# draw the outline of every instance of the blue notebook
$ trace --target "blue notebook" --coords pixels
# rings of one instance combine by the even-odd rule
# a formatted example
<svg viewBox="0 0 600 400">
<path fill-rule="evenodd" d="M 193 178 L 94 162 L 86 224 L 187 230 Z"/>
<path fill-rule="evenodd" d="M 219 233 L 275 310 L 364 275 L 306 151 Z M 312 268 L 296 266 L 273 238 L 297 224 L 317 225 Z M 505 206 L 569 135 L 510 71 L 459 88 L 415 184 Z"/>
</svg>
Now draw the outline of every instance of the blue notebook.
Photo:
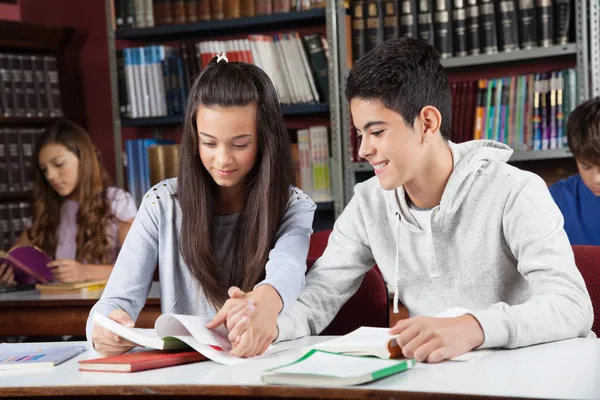
<svg viewBox="0 0 600 400">
<path fill-rule="evenodd" d="M 86 350 L 85 346 L 67 346 L 41 347 L 27 346 L 27 349 L 20 349 L 15 345 L 11 345 L 12 349 L 0 347 L 0 370 L 7 370 L 42 367 L 50 367 L 58 365 L 72 358 Z"/>
</svg>

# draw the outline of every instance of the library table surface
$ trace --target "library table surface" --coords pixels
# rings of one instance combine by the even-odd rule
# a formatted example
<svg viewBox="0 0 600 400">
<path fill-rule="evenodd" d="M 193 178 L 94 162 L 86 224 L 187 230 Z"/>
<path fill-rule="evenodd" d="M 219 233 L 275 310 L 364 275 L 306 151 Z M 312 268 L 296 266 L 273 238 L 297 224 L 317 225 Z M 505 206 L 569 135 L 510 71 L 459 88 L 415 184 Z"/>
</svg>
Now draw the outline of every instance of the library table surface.
<svg viewBox="0 0 600 400">
<path fill-rule="evenodd" d="M 99 296 L 88 297 L 77 294 L 50 295 L 42 294 L 35 290 L 5 293 L 0 293 L 0 336 L 46 336 L 69 335 L 85 335 L 85 324 L 90 311 Z M 153 282 L 147 302 L 137 321 L 136 326 L 146 328 L 152 328 L 156 319 L 160 314 L 159 282 Z"/>
<path fill-rule="evenodd" d="M 513 350 L 497 350 L 480 359 L 467 362 L 445 362 L 437 365 L 419 364 L 413 369 L 369 384 L 345 388 L 272 386 L 264 385 L 259 378 L 263 370 L 295 360 L 304 354 L 306 345 L 327 339 L 327 337 L 309 337 L 300 340 L 301 347 L 260 359 L 247 361 L 233 366 L 220 365 L 210 361 L 134 373 L 79 372 L 77 361 L 97 357 L 96 352 L 88 351 L 56 367 L 16 371 L 0 371 L 0 396 L 16 396 L 37 397 L 55 395 L 76 399 L 90 394 L 101 397 L 135 396 L 153 398 L 234 398 L 255 399 L 262 398 L 309 399 L 489 399 L 493 398 L 576 399 L 600 399 L 600 339 L 574 339 Z M 17 349 L 26 344 L 2 344 L 0 350 Z M 67 343 L 54 343 L 50 345 L 63 346 Z"/>
</svg>

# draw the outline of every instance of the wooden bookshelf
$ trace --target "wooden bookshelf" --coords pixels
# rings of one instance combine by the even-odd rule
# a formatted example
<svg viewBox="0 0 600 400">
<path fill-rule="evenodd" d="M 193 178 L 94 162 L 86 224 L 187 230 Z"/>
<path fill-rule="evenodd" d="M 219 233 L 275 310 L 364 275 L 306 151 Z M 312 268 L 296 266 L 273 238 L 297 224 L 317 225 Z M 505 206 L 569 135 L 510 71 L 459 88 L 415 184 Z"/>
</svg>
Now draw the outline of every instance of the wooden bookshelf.
<svg viewBox="0 0 600 400">
<path fill-rule="evenodd" d="M 59 27 L 34 24 L 17 21 L 0 20 L 0 48 L 4 49 L 19 50 L 30 50 L 54 52 L 59 52 L 71 39 L 75 33 L 75 29 L 68 27 Z"/>
<path fill-rule="evenodd" d="M 49 118 L 27 117 L 0 117 L 0 125 L 48 125 L 60 119 L 58 118 Z"/>
<path fill-rule="evenodd" d="M 297 11 L 293 12 L 232 19 L 203 21 L 194 23 L 162 25 L 153 27 L 118 29 L 115 33 L 115 39 L 120 40 L 149 41 L 170 41 L 214 37 L 241 33 L 247 34 L 272 30 L 289 30 L 290 24 L 296 29 L 302 26 L 325 24 L 325 9 L 318 8 L 305 11 Z"/>
</svg>

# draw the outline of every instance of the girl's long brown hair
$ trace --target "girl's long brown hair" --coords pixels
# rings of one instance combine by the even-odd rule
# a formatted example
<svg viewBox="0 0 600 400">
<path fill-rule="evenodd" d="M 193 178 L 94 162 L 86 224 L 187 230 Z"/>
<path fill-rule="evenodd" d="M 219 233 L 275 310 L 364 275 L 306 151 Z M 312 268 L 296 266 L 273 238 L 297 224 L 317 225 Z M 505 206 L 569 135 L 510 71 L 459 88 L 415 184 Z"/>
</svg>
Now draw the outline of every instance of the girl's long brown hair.
<svg viewBox="0 0 600 400">
<path fill-rule="evenodd" d="M 73 197 L 80 205 L 76 219 L 77 226 L 76 243 L 76 260 L 83 263 L 96 263 L 107 264 L 114 260 L 109 260 L 110 240 L 107 230 L 108 224 L 113 218 L 110 201 L 107 197 L 107 188 L 111 185 L 108 176 L 100 161 L 98 153 L 88 133 L 81 127 L 73 122 L 62 120 L 47 128 L 37 142 L 34 154 L 33 222 L 27 233 L 32 243 L 46 252 L 49 256 L 54 257 L 58 243 L 57 232 L 60 222 L 62 205 L 65 200 L 51 187 L 38 164 L 40 151 L 45 145 L 54 143 L 63 145 L 79 158 L 78 182 Z"/>
<path fill-rule="evenodd" d="M 231 286 L 237 286 L 248 292 L 265 276 L 265 265 L 287 206 L 290 193 L 289 188 L 293 181 L 293 161 L 290 150 L 290 139 L 280 111 L 280 105 L 274 86 L 266 74 L 259 68 L 251 64 L 232 62 L 217 62 L 214 57 L 207 69 L 195 80 L 187 100 L 184 128 L 180 151 L 181 156 L 177 195 L 182 211 L 182 224 L 180 250 L 184 260 L 193 275 L 197 280 L 210 304 L 217 308 L 227 300 L 227 289 Z M 211 233 L 216 229 L 217 201 L 217 186 L 200 161 L 196 120 L 196 113 L 199 106 L 244 106 L 256 103 L 257 113 L 258 150 L 256 164 L 247 177 L 244 192 L 244 204 L 233 233 L 233 248 L 228 251 L 230 261 L 226 266 L 214 257 L 214 249 L 219 244 L 211 242 Z"/>
</svg>

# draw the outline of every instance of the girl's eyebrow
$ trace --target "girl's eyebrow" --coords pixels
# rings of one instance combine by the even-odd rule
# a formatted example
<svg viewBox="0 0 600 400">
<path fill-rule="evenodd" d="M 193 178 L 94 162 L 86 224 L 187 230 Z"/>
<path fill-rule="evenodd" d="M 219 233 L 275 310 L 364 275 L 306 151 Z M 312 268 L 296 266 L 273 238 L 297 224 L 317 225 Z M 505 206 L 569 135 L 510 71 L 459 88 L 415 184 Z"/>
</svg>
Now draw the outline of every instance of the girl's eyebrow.
<svg viewBox="0 0 600 400">
<path fill-rule="evenodd" d="M 250 137 L 253 135 L 247 134 L 242 134 L 231 138 L 231 140 L 235 140 L 244 138 L 248 137 Z M 215 138 L 215 137 L 203 132 L 198 132 L 199 135 L 205 136 L 216 140 L 218 138 Z"/>
</svg>

